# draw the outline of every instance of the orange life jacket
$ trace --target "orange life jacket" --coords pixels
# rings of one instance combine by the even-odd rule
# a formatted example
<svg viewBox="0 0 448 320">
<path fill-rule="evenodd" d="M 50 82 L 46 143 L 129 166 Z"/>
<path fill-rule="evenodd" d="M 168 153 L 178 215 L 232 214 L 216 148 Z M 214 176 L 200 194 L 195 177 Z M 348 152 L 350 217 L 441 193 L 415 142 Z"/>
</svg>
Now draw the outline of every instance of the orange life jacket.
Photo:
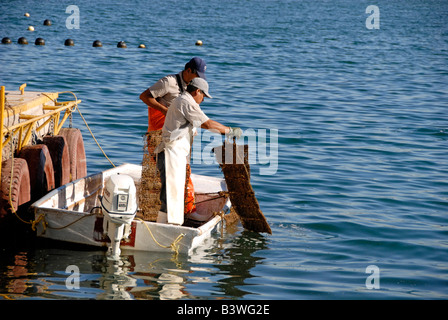
<svg viewBox="0 0 448 320">
<path fill-rule="evenodd" d="M 191 177 L 191 168 L 189 164 L 187 164 L 186 186 L 185 189 L 184 214 L 188 214 L 192 213 L 196 211 L 195 197 L 194 188 Z"/>
</svg>

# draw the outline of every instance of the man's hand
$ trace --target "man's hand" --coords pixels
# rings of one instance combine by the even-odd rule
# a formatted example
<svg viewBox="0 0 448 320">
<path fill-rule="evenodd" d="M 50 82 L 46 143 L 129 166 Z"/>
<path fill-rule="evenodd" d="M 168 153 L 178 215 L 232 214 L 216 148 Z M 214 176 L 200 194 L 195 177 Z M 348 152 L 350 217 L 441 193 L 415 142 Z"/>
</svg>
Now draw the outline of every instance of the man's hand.
<svg viewBox="0 0 448 320">
<path fill-rule="evenodd" d="M 233 138 L 234 137 L 238 139 L 242 136 L 242 129 L 238 127 L 229 127 L 230 129 L 228 133 L 226 134 L 229 138 Z"/>
</svg>

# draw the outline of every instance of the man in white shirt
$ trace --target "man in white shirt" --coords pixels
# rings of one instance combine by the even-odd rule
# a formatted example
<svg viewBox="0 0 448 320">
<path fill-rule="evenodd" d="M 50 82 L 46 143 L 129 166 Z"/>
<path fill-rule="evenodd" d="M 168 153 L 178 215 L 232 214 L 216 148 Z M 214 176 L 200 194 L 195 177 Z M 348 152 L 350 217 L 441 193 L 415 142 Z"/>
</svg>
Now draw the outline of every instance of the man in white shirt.
<svg viewBox="0 0 448 320">
<path fill-rule="evenodd" d="M 184 194 L 186 171 L 187 158 L 190 152 L 193 138 L 193 129 L 199 127 L 233 137 L 239 138 L 242 133 L 242 129 L 228 127 L 218 122 L 208 118 L 200 108 L 200 104 L 204 101 L 204 97 L 212 98 L 208 92 L 209 87 L 207 81 L 198 77 L 191 80 L 185 92 L 174 100 L 168 110 L 162 132 L 162 141 L 155 151 L 158 155 L 157 160 L 157 165 L 160 172 L 162 187 L 160 198 L 162 204 L 157 221 L 163 223 L 182 225 L 184 220 Z"/>
</svg>

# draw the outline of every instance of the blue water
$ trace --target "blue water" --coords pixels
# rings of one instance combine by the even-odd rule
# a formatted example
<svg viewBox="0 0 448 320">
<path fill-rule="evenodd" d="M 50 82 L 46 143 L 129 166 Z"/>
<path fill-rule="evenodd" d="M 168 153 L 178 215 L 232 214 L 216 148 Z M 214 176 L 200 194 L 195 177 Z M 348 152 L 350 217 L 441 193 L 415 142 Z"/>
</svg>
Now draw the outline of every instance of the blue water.
<svg viewBox="0 0 448 320">
<path fill-rule="evenodd" d="M 10 37 L 14 44 L 0 46 L 0 84 L 13 91 L 26 82 L 28 91 L 73 91 L 82 102 L 80 108 L 106 153 L 115 164 L 142 162 L 143 133 L 147 126 L 147 109 L 137 96 L 163 75 L 180 71 L 191 57 L 200 56 L 206 60 L 210 92 L 214 99 L 205 101 L 201 107 L 212 119 L 247 130 L 266 131 L 268 143 L 271 132 L 278 130 L 278 156 L 269 158 L 269 163 L 257 161 L 251 165 L 253 186 L 262 209 L 272 228 L 272 235 L 247 232 L 239 225 L 214 236 L 213 246 L 188 258 L 136 253 L 127 257 L 119 268 L 106 261 L 102 252 L 50 244 L 18 248 L 2 244 L 0 268 L 0 299 L 262 299 L 447 299 L 448 289 L 448 2 L 444 0 L 418 1 L 295 1 L 291 0 L 127 1 L 13 1 L 3 0 L 0 4 L 0 37 Z M 89 135 L 80 117 L 75 114 L 72 125 L 82 129 L 86 146 L 89 173 L 107 169 L 110 165 Z M 80 29 L 66 29 L 67 5 L 79 6 Z M 68 290 L 66 267 L 78 265 L 81 275 L 79 289 Z M 368 29 L 366 7 L 373 4 L 380 9 L 379 29 Z M 220 169 L 216 164 L 194 163 L 193 172 L 220 176 Z M 31 42 L 26 47 L 15 44 L 21 35 Z M 46 46 L 33 45 L 37 37 L 45 38 Z M 74 39 L 75 47 L 63 46 L 66 38 Z M 92 41 L 102 40 L 103 48 L 92 48 Z M 126 41 L 128 49 L 116 48 L 117 41 Z M 52 27 L 42 26 L 44 19 L 52 19 Z M 376 266 L 378 273 L 365 272 L 370 265 Z M 270 164 L 275 171 L 268 174 L 261 174 Z M 33 25 L 37 31 L 27 32 L 28 25 Z M 204 46 L 194 45 L 200 38 Z M 147 49 L 136 48 L 143 42 Z M 60 96 L 71 100 L 70 93 Z"/>
</svg>

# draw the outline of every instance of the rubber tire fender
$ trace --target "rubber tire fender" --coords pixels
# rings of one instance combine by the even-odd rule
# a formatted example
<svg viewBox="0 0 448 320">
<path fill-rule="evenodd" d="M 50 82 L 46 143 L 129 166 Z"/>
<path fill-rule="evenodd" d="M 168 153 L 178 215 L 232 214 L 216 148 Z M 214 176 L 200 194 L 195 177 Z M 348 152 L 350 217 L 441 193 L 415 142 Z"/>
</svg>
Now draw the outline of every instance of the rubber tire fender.
<svg viewBox="0 0 448 320">
<path fill-rule="evenodd" d="M 28 167 L 26 160 L 18 158 L 11 159 L 11 158 L 2 162 L 1 188 L 0 193 L 0 218 L 12 211 L 9 199 L 9 195 L 11 179 L 12 177 L 11 196 L 11 201 L 14 208 L 17 212 L 19 206 L 23 205 L 31 200 L 30 183 L 30 179 Z M 13 166 L 13 174 L 11 178 L 11 166 Z"/>
<path fill-rule="evenodd" d="M 85 150 L 83 139 L 81 131 L 77 128 L 63 128 L 59 131 L 59 135 L 64 136 L 68 144 L 70 159 L 70 182 L 86 176 L 87 174 L 87 166 Z"/>
<path fill-rule="evenodd" d="M 30 179 L 31 193 L 31 197 L 34 201 L 39 199 L 49 191 L 55 188 L 55 183 L 53 163 L 51 157 L 50 152 L 47 146 L 43 144 L 37 144 L 35 145 L 26 146 L 21 149 L 18 157 L 26 160 L 28 167 Z"/>
<path fill-rule="evenodd" d="M 43 143 L 48 147 L 51 157 L 53 165 L 55 182 L 55 187 L 57 188 L 70 182 L 70 161 L 68 145 L 64 136 L 59 135 L 55 136 L 45 136 L 43 139 Z"/>
</svg>

